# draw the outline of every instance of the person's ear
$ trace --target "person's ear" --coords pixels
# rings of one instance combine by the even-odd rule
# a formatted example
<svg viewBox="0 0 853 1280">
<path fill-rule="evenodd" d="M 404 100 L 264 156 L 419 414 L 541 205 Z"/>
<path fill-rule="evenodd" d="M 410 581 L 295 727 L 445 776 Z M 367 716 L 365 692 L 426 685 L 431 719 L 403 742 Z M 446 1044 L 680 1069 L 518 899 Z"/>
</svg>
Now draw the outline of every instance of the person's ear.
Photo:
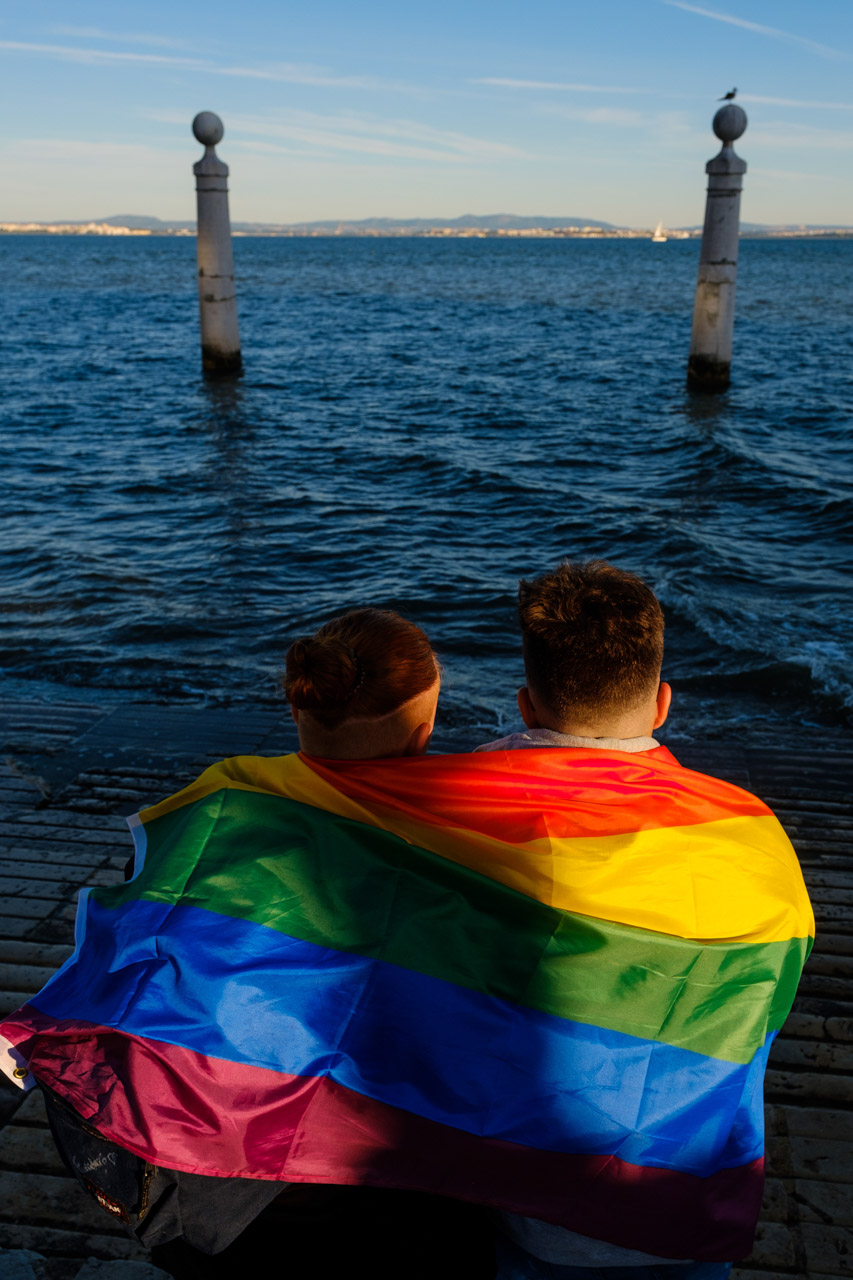
<svg viewBox="0 0 853 1280">
<path fill-rule="evenodd" d="M 426 753 L 432 733 L 432 726 L 428 723 L 422 723 L 416 727 L 410 735 L 403 752 L 404 756 L 419 756 Z"/>
<path fill-rule="evenodd" d="M 528 729 L 533 729 L 541 727 L 539 723 L 536 711 L 530 696 L 529 688 L 526 686 L 518 690 L 517 699 L 518 706 L 523 722 Z"/>
<path fill-rule="evenodd" d="M 670 709 L 672 694 L 671 686 L 666 682 L 661 682 L 658 692 L 656 702 L 656 715 L 652 727 L 653 731 L 662 726 L 666 720 Z"/>
<path fill-rule="evenodd" d="M 299 711 L 296 707 L 291 704 L 290 707 L 290 712 L 293 722 L 298 725 L 299 719 Z"/>
</svg>

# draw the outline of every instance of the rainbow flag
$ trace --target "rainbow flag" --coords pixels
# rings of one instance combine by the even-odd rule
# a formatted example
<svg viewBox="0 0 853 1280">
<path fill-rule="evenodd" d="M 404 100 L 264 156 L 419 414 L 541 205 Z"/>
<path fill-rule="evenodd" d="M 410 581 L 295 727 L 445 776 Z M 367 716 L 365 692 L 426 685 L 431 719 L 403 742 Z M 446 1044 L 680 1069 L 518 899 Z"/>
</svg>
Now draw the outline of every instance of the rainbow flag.
<svg viewBox="0 0 853 1280">
<path fill-rule="evenodd" d="M 729 1260 L 749 1252 L 763 1187 L 762 1079 L 771 1042 L 787 1015 L 813 934 L 813 918 L 795 854 L 776 819 L 759 800 L 733 786 L 681 768 L 664 747 L 640 754 L 549 748 L 391 761 L 322 762 L 301 756 L 231 759 L 209 769 L 189 788 L 131 819 L 137 853 L 133 881 L 81 894 L 76 953 L 38 995 L 2 1025 L 8 1061 L 48 1084 L 104 1135 L 155 1164 L 205 1175 L 422 1189 L 496 1206 L 666 1257 Z"/>
</svg>

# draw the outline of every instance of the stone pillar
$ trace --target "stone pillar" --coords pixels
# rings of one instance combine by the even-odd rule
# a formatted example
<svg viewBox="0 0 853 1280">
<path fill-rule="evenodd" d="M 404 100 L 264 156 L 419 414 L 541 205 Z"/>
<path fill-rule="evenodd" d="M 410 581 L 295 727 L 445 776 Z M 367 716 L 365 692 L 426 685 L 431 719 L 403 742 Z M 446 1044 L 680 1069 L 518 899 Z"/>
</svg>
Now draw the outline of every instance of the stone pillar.
<svg viewBox="0 0 853 1280">
<path fill-rule="evenodd" d="M 724 143 L 719 154 L 707 163 L 708 185 L 704 227 L 695 299 L 687 380 L 689 389 L 709 393 L 725 391 L 730 383 L 739 229 L 739 216 L 742 181 L 747 165 L 734 151 L 732 143 L 743 134 L 747 126 L 746 112 L 729 101 L 717 111 L 713 121 L 714 133 Z"/>
<path fill-rule="evenodd" d="M 234 269 L 227 192 L 228 167 L 216 156 L 215 145 L 223 138 L 224 128 L 219 116 L 204 110 L 194 118 L 192 128 L 196 139 L 205 146 L 204 156 L 192 167 L 196 178 L 197 202 L 197 252 L 202 359 L 204 372 L 215 374 L 234 374 L 241 372 L 242 364 L 234 283 Z"/>
</svg>

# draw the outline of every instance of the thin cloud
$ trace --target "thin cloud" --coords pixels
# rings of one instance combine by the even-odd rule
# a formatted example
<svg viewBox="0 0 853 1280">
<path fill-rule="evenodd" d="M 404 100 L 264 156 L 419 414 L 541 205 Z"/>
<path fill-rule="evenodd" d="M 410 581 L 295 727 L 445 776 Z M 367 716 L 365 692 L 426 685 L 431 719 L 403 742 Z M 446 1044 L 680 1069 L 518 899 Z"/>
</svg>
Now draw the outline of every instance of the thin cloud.
<svg viewBox="0 0 853 1280">
<path fill-rule="evenodd" d="M 83 39 L 107 40 L 119 43 L 144 45 L 169 48 L 192 48 L 186 41 L 178 41 L 162 35 L 145 33 L 121 33 L 109 32 L 97 27 L 81 27 L 62 25 L 54 25 L 46 29 L 54 35 Z"/>
<path fill-rule="evenodd" d="M 334 133 L 329 131 L 292 128 L 287 135 L 292 141 L 305 144 L 299 149 L 257 140 L 246 141 L 235 148 L 308 157 L 319 156 L 332 152 L 398 159 L 460 164 L 470 163 L 472 156 L 391 142 L 387 139 Z"/>
<path fill-rule="evenodd" d="M 265 155 L 269 154 L 276 155 L 284 155 L 300 159 L 322 157 L 326 154 L 321 151 L 313 151 L 307 150 L 303 147 L 289 147 L 282 144 L 252 139 L 241 141 L 235 146 L 235 150 Z"/>
<path fill-rule="evenodd" d="M 565 120 L 579 121 L 594 126 L 613 127 L 619 129 L 644 129 L 670 141 L 676 135 L 686 135 L 689 130 L 688 118 L 683 111 L 642 111 L 634 109 L 610 106 L 592 107 L 572 106 L 551 103 L 541 109 L 541 114 Z"/>
<path fill-rule="evenodd" d="M 755 95 L 745 93 L 739 95 L 739 100 L 767 105 L 794 107 L 809 109 L 818 109 L 848 111 L 853 111 L 853 103 L 845 103 L 794 99 Z"/>
<path fill-rule="evenodd" d="M 756 33 L 799 45 L 830 59 L 849 58 L 848 54 L 804 37 L 762 24 L 688 3 L 683 0 L 661 0 L 665 5 Z"/>
<path fill-rule="evenodd" d="M 821 180 L 836 181 L 836 175 L 824 173 L 796 171 L 756 167 L 750 167 L 750 179 L 761 177 L 777 178 L 786 180 L 791 179 L 812 181 Z"/>
<path fill-rule="evenodd" d="M 373 90 L 407 90 L 413 87 L 402 82 L 385 81 L 372 77 L 346 76 L 336 75 L 323 68 L 293 64 L 279 64 L 271 68 L 233 67 L 218 66 L 210 68 L 220 75 L 308 85 L 321 87 L 350 88 Z"/>
<path fill-rule="evenodd" d="M 650 115 L 633 109 L 613 107 L 570 107 L 559 103 L 543 109 L 548 116 L 578 121 L 595 125 L 626 127 L 641 127 L 650 123 Z"/>
<path fill-rule="evenodd" d="M 763 123 L 748 134 L 750 143 L 759 143 L 769 147 L 783 146 L 790 151 L 794 148 L 807 148 L 810 152 L 816 150 L 830 150 L 847 151 L 853 148 L 853 136 L 850 132 L 820 128 L 795 122 L 768 122 Z"/>
<path fill-rule="evenodd" d="M 5 156 L 16 163 L 35 163 L 41 166 L 46 162 L 76 164 L 91 161 L 101 164 L 137 166 L 141 163 L 147 166 L 155 166 L 162 163 L 164 156 L 174 156 L 184 164 L 185 148 L 126 142 L 110 142 L 60 138 L 37 138 L 33 137 L 10 140 L 1 146 Z"/>
<path fill-rule="evenodd" d="M 639 88 L 623 86 L 591 85 L 582 83 L 538 81 L 509 78 L 485 77 L 469 80 L 470 83 L 517 89 L 556 91 L 586 93 L 645 94 L 652 91 Z"/>
<path fill-rule="evenodd" d="M 580 109 L 577 113 L 578 118 L 588 123 L 595 124 L 633 127 L 645 125 L 646 121 L 645 115 L 639 111 L 609 107 L 595 107 L 586 109 Z"/>
<path fill-rule="evenodd" d="M 399 158 L 456 163 L 467 163 L 509 157 L 529 157 L 530 153 L 508 145 L 447 130 L 436 129 L 410 120 L 391 120 L 346 114 L 325 115 L 304 111 L 290 111 L 271 117 L 243 116 L 228 117 L 229 140 L 232 144 L 255 150 L 271 144 L 259 143 L 257 139 L 273 139 L 310 148 L 316 153 L 335 151 Z M 161 123 L 186 125 L 186 118 L 171 111 L 151 111 L 146 116 Z"/>
<path fill-rule="evenodd" d="M 70 46 L 1 40 L 0 48 L 15 52 L 24 52 L 40 54 L 57 59 L 90 65 L 123 64 L 131 63 L 148 66 L 162 66 L 203 71 L 215 69 L 201 59 L 175 57 L 167 55 L 81 48 Z"/>
<path fill-rule="evenodd" d="M 329 88 L 411 91 L 415 87 L 400 81 L 382 81 L 376 78 L 336 75 L 325 68 L 284 63 L 263 67 L 227 66 L 204 59 L 122 50 L 112 50 L 1 40 L 0 50 L 31 53 L 74 63 L 90 65 L 136 65 L 235 77 L 306 85 Z"/>
</svg>

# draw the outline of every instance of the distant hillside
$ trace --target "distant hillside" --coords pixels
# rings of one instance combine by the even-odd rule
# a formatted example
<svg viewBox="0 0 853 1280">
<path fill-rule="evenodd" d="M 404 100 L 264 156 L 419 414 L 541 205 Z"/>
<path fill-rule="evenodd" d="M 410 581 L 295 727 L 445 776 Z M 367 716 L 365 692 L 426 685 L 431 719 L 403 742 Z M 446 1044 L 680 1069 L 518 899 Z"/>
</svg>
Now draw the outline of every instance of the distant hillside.
<svg viewBox="0 0 853 1280">
<path fill-rule="evenodd" d="M 752 236 L 777 236 L 788 237 L 800 234 L 805 235 L 824 233 L 835 233 L 850 234 L 853 230 L 853 226 L 846 224 L 766 224 L 740 220 L 739 227 L 741 235 Z M 702 232 L 704 226 L 700 223 L 684 228 L 694 234 Z"/>
<path fill-rule="evenodd" d="M 559 217 L 523 216 L 508 214 L 478 215 L 467 214 L 451 219 L 429 218 L 401 219 L 378 217 L 357 220 L 330 220 L 289 224 L 288 230 L 310 230 L 335 232 L 342 228 L 351 228 L 358 231 L 422 231 L 444 228 L 456 230 L 525 230 L 537 228 L 548 229 L 563 227 L 592 227 L 610 229 L 615 225 L 601 220 L 571 216 Z"/>
<path fill-rule="evenodd" d="M 828 232 L 851 232 L 851 225 L 839 224 L 763 224 L 748 222 L 740 222 L 741 233 L 775 235 L 779 234 L 794 235 L 799 232 L 805 233 Z M 702 230 L 701 225 L 697 230 Z"/>
<path fill-rule="evenodd" d="M 93 220 L 103 225 L 118 227 L 124 227 L 134 230 L 147 230 L 164 233 L 172 230 L 189 229 L 195 230 L 196 225 L 195 221 L 166 221 L 153 216 L 130 214 L 122 214 Z"/>
<path fill-rule="evenodd" d="M 291 223 L 233 222 L 233 229 L 248 232 L 300 231 L 341 234 L 347 231 L 399 233 L 407 231 L 418 232 L 443 228 L 458 230 L 524 230 L 536 228 L 581 227 L 612 229 L 615 224 L 595 219 L 572 216 L 556 217 L 523 216 L 508 214 L 478 215 L 467 214 L 451 219 L 429 218 L 402 219 L 378 217 L 355 220 L 327 220 Z M 121 214 L 95 220 L 103 224 L 157 232 L 195 228 L 195 222 L 166 221 L 152 216 L 130 214 Z"/>
<path fill-rule="evenodd" d="M 327 234 L 390 234 L 421 233 L 437 229 L 495 231 L 570 228 L 593 228 L 610 231 L 625 229 L 622 225 L 593 218 L 502 214 L 482 215 L 467 214 L 452 218 L 404 218 L 374 217 L 357 220 L 335 219 L 289 223 L 233 222 L 232 229 L 249 234 L 302 233 Z M 743 235 L 789 236 L 798 234 L 831 233 L 851 233 L 853 226 L 840 224 L 769 224 L 741 221 L 740 230 Z M 165 233 L 170 231 L 187 230 L 195 231 L 195 221 L 169 221 L 150 216 L 131 214 L 124 214 L 96 220 L 106 225 Z M 702 223 L 691 226 L 678 229 L 701 234 Z"/>
<path fill-rule="evenodd" d="M 591 218 L 501 214 L 482 215 L 467 214 L 448 219 L 374 217 L 356 220 L 322 220 L 293 223 L 235 222 L 231 226 L 236 235 L 284 237 L 362 236 L 367 237 L 508 237 L 590 239 L 646 239 L 651 237 L 651 228 L 629 227 Z M 132 236 L 195 236 L 195 220 L 176 221 L 140 214 L 119 214 L 92 221 L 44 222 L 0 222 L 0 233 Z M 813 238 L 831 240 L 853 238 L 853 226 L 833 224 L 767 224 L 741 222 L 740 233 L 743 238 Z M 701 235 L 702 226 L 668 227 L 665 234 L 674 241 L 696 239 Z"/>
</svg>

